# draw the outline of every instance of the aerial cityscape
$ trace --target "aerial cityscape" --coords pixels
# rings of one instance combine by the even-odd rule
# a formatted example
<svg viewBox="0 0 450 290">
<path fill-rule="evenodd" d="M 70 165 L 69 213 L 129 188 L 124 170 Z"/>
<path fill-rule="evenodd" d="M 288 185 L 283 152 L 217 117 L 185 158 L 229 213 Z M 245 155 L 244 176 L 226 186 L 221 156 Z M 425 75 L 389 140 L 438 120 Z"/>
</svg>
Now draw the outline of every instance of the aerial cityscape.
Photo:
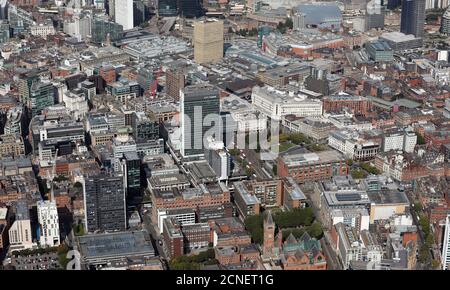
<svg viewBox="0 0 450 290">
<path fill-rule="evenodd" d="M 217 270 L 297 270 L 450 270 L 450 0 L 13 0 L 0 0 L 0 270 L 199 270 L 205 272 Z M 225 277 L 226 283 L 272 284 L 272 276 L 253 276 L 253 280 Z M 178 284 L 212 285 L 212 279 L 183 275 Z"/>
</svg>

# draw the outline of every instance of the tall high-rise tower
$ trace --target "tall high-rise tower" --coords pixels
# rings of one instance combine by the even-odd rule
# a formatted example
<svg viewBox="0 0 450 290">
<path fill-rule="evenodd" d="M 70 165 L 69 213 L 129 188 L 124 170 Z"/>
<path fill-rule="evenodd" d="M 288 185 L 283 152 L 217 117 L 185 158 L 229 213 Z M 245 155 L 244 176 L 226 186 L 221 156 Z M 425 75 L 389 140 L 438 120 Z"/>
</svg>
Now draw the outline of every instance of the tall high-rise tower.
<svg viewBox="0 0 450 290">
<path fill-rule="evenodd" d="M 57 207 L 55 202 L 46 200 L 37 202 L 37 206 L 38 220 L 40 227 L 40 245 L 43 247 L 47 246 L 52 247 L 60 245 L 60 240 L 59 221 Z"/>
<path fill-rule="evenodd" d="M 123 26 L 123 29 L 126 30 L 132 29 L 134 26 L 134 19 L 133 0 L 115 0 L 114 5 L 115 13 L 114 11 L 115 18 L 115 22 Z"/>
<path fill-rule="evenodd" d="M 401 27 L 400 31 L 405 34 L 412 34 L 417 37 L 423 37 L 424 33 L 425 13 L 425 6 L 426 0 L 403 0 L 402 5 L 401 23 Z"/>
<path fill-rule="evenodd" d="M 123 175 L 118 174 L 112 175 L 103 173 L 98 175 L 86 177 L 84 183 L 85 220 L 86 227 L 86 231 L 90 232 L 101 231 L 122 231 L 126 229 L 126 211 L 125 198 L 124 179 Z"/>
<path fill-rule="evenodd" d="M 194 27 L 194 58 L 195 62 L 200 64 L 212 62 L 220 60 L 223 56 L 224 36 L 224 25 L 222 20 L 212 19 L 206 20 L 200 20 L 195 22 Z"/>
<path fill-rule="evenodd" d="M 195 157 L 204 155 L 204 144 L 207 137 L 211 137 L 219 138 L 222 128 L 220 124 L 220 108 L 219 91 L 213 86 L 200 84 L 188 86 L 180 91 L 180 113 L 181 139 L 181 153 L 183 157 Z"/>
</svg>

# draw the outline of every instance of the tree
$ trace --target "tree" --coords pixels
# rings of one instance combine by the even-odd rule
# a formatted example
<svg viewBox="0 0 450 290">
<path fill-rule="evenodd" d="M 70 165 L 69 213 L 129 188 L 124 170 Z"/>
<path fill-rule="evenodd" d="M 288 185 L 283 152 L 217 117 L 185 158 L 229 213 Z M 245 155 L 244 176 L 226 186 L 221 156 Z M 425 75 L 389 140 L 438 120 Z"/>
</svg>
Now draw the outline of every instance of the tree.
<svg viewBox="0 0 450 290">
<path fill-rule="evenodd" d="M 260 215 L 255 215 L 247 217 L 244 222 L 245 226 L 245 227 L 249 232 L 255 244 L 256 243 L 261 244 L 263 240 L 263 217 L 260 213 Z"/>
<path fill-rule="evenodd" d="M 363 162 L 359 163 L 359 166 L 366 171 L 371 174 L 377 175 L 381 173 L 380 172 L 377 168 L 372 166 L 368 163 L 364 163 Z"/>
<path fill-rule="evenodd" d="M 366 177 L 365 173 L 361 170 L 356 170 L 356 169 L 351 171 L 351 176 L 355 179 L 362 179 Z"/>
<path fill-rule="evenodd" d="M 277 26 L 277 30 L 282 34 L 284 34 L 286 31 L 286 27 L 284 23 L 283 22 L 279 22 Z"/>
<path fill-rule="evenodd" d="M 431 260 L 430 250 L 428 246 L 424 245 L 422 245 L 419 250 L 419 254 L 418 261 L 421 263 L 426 264 L 430 262 Z"/>
<path fill-rule="evenodd" d="M 425 138 L 420 134 L 417 134 L 417 143 L 418 145 L 422 145 L 426 144 Z"/>
<path fill-rule="evenodd" d="M 441 265 L 440 261 L 435 259 L 433 259 L 432 262 L 432 268 L 435 269 L 439 269 Z"/>
<path fill-rule="evenodd" d="M 285 26 L 290 29 L 293 29 L 293 20 L 291 18 L 287 18 L 285 22 Z"/>
<path fill-rule="evenodd" d="M 421 203 L 419 202 L 415 202 L 414 205 L 414 209 L 416 212 L 420 212 L 423 211 L 423 207 Z"/>
<path fill-rule="evenodd" d="M 317 239 L 319 239 L 321 238 L 323 234 L 323 230 L 321 224 L 318 222 L 314 222 L 307 230 L 308 234 L 313 237 Z"/>
<path fill-rule="evenodd" d="M 278 173 L 277 171 L 278 169 L 278 168 L 276 164 L 274 164 L 272 170 L 275 177 Z"/>
<path fill-rule="evenodd" d="M 430 247 L 432 247 L 432 246 L 434 243 L 434 239 L 433 235 L 429 233 L 426 237 L 426 245 Z"/>
</svg>

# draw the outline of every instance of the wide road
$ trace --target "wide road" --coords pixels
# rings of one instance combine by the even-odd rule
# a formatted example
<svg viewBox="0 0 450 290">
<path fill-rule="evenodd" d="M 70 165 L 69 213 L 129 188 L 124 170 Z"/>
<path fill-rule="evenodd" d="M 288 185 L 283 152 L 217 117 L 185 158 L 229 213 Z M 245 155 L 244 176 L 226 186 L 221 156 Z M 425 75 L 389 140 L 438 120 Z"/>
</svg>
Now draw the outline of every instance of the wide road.
<svg viewBox="0 0 450 290">
<path fill-rule="evenodd" d="M 238 156 L 242 159 L 246 160 L 249 165 L 259 180 L 260 179 L 265 179 L 272 178 L 272 177 L 268 175 L 262 170 L 263 166 L 263 164 L 259 157 L 259 153 L 256 153 L 256 151 L 252 149 L 243 149 L 245 150 L 240 150 L 241 154 Z M 245 156 L 244 158 L 242 153 L 244 152 Z"/>
</svg>

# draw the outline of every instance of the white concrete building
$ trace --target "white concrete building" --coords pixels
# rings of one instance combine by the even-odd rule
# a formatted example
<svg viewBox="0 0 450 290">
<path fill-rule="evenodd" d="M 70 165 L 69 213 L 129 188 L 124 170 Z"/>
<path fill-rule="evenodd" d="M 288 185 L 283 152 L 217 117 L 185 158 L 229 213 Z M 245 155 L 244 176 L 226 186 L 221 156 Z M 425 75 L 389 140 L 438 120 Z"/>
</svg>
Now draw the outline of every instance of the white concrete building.
<svg viewBox="0 0 450 290">
<path fill-rule="evenodd" d="M 7 114 L 7 118 L 4 129 L 4 134 L 17 134 L 21 135 L 22 133 L 22 127 L 24 115 L 23 108 L 22 106 L 16 106 L 8 110 Z"/>
<path fill-rule="evenodd" d="M 56 31 L 53 25 L 54 24 L 48 23 L 42 23 L 30 27 L 30 33 L 35 36 L 39 36 L 46 39 L 48 35 L 52 35 L 56 33 Z"/>
<path fill-rule="evenodd" d="M 134 21 L 133 4 L 133 0 L 115 0 L 115 22 L 123 26 L 123 30 L 128 30 L 133 28 L 134 26 L 133 19 Z"/>
<path fill-rule="evenodd" d="M 390 132 L 386 132 L 383 137 L 383 152 L 387 152 L 393 150 L 403 150 L 409 153 L 413 152 L 416 144 L 417 144 L 417 135 L 409 127 L 404 130 L 397 130 Z"/>
<path fill-rule="evenodd" d="M 182 209 L 172 210 L 158 209 L 157 212 L 158 225 L 159 233 L 162 234 L 163 230 L 163 223 L 166 218 L 174 218 L 178 220 L 182 226 L 184 225 L 188 225 L 195 224 L 195 211 L 190 209 Z"/>
<path fill-rule="evenodd" d="M 337 225 L 335 224 L 342 223 L 348 225 L 354 228 L 359 232 L 365 230 L 369 230 L 370 218 L 368 210 L 364 208 L 354 208 L 356 209 L 348 208 L 341 209 L 334 209 L 330 212 L 330 216 L 332 220 L 332 225 Z"/>
<path fill-rule="evenodd" d="M 112 149 L 114 158 L 114 169 L 115 171 L 119 171 L 121 167 L 121 164 L 120 159 L 123 158 L 123 154 L 126 152 L 137 152 L 137 148 L 136 143 L 133 139 L 132 137 L 127 137 L 129 136 L 123 137 L 119 136 L 113 139 Z"/>
<path fill-rule="evenodd" d="M 334 132 L 329 135 L 328 141 L 328 145 L 333 148 L 342 153 L 348 158 L 355 160 L 366 160 L 374 158 L 379 151 L 380 145 L 372 141 L 360 138 L 358 132 L 344 129 Z"/>
<path fill-rule="evenodd" d="M 235 95 L 231 95 L 221 100 L 221 112 L 230 112 L 231 118 L 235 123 L 236 127 L 235 131 L 242 132 L 249 132 L 263 130 L 267 129 L 267 120 L 266 116 L 260 116 L 259 112 L 247 101 Z"/>
<path fill-rule="evenodd" d="M 20 250 L 33 248 L 35 245 L 32 240 L 31 219 L 30 221 L 29 210 L 26 202 L 19 201 L 16 206 L 15 220 L 11 226 L 8 232 L 10 246 L 10 250 Z"/>
<path fill-rule="evenodd" d="M 283 117 L 290 114 L 302 117 L 315 116 L 321 116 L 323 111 L 322 102 L 316 99 L 309 99 L 304 95 L 296 95 L 292 92 L 281 91 L 269 86 L 261 87 L 255 86 L 252 91 L 252 104 L 255 108 L 268 117 L 274 120 L 279 120 Z"/>
<path fill-rule="evenodd" d="M 86 115 L 89 110 L 88 104 L 86 98 L 84 94 L 78 91 L 74 92 L 75 91 L 68 91 L 63 94 L 62 99 L 66 107 L 75 120 L 81 119 Z"/>
<path fill-rule="evenodd" d="M 91 35 L 91 15 L 77 14 L 72 17 L 72 19 L 68 19 L 64 21 L 63 26 L 63 32 L 71 36 L 77 37 L 78 39 L 83 40 L 87 38 L 87 37 Z"/>
<path fill-rule="evenodd" d="M 61 245 L 60 244 L 59 219 L 56 204 L 54 201 L 50 201 L 46 200 L 37 202 L 37 206 L 38 220 L 40 227 L 40 246 L 43 247 L 47 246 L 50 247 Z"/>
</svg>

